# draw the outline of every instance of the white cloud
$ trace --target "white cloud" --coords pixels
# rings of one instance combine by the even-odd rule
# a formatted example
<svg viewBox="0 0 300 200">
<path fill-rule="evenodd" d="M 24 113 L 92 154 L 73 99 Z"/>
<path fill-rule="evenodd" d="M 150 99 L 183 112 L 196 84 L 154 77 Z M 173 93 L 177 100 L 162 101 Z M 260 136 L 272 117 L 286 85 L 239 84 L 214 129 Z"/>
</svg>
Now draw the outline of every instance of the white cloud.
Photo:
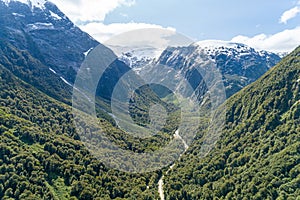
<svg viewBox="0 0 300 200">
<path fill-rule="evenodd" d="M 104 42 L 113 36 L 126 32 L 138 29 L 154 28 L 165 29 L 162 26 L 153 24 L 141 23 L 137 23 L 133 22 L 129 23 L 115 23 L 106 25 L 100 22 L 93 22 L 85 25 L 79 26 L 82 30 L 88 33 L 94 37 L 94 38 L 100 42 Z M 169 28 L 165 28 L 166 29 L 173 31 L 176 29 L 172 28 L 168 27 Z"/>
<path fill-rule="evenodd" d="M 249 37 L 240 35 L 235 37 L 230 41 L 234 42 L 243 43 L 248 45 L 257 49 L 266 50 L 274 52 L 290 52 L 300 45 L 300 27 L 296 27 L 295 29 L 288 29 L 278 33 L 271 35 L 260 34 L 253 37 Z"/>
<path fill-rule="evenodd" d="M 87 0 L 69 0 L 50 0 L 57 5 L 59 9 L 63 12 L 77 25 L 84 31 L 88 33 L 100 42 L 104 42 L 111 37 L 121 33 L 137 29 L 154 28 L 163 28 L 162 26 L 153 24 L 139 23 L 133 23 L 135 22 L 127 23 L 115 23 L 107 25 L 103 23 L 105 16 L 111 12 L 118 7 L 123 6 L 131 6 L 135 5 L 136 1 L 134 0 Z M 126 14 L 120 13 L 124 17 L 128 16 Z M 176 30 L 171 28 L 166 28 L 170 30 Z"/>
<path fill-rule="evenodd" d="M 297 6 L 293 8 L 284 12 L 281 17 L 279 21 L 280 23 L 284 23 L 285 24 L 291 19 L 296 17 L 300 12 L 300 7 L 298 6 Z M 299 2 L 300 4 L 300 1 Z"/>
<path fill-rule="evenodd" d="M 103 21 L 108 13 L 120 6 L 131 6 L 135 4 L 135 0 L 87 0 L 74 0 L 50 0 L 54 3 L 75 23 L 79 22 L 92 21 Z"/>
</svg>

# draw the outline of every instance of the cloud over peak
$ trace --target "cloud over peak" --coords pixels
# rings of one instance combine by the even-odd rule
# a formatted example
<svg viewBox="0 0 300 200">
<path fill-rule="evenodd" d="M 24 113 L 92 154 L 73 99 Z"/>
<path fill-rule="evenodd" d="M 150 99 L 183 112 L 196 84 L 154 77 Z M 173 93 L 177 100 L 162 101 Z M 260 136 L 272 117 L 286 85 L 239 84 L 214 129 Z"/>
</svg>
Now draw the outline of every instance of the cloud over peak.
<svg viewBox="0 0 300 200">
<path fill-rule="evenodd" d="M 300 27 L 297 27 L 293 29 L 288 29 L 278 33 L 272 35 L 260 34 L 253 37 L 249 37 L 240 35 L 235 37 L 230 41 L 234 42 L 237 42 L 246 44 L 250 46 L 258 49 L 271 51 L 274 52 L 290 52 L 298 46 L 299 46 L 300 42 Z"/>
<path fill-rule="evenodd" d="M 280 23 L 287 24 L 287 22 L 291 19 L 295 18 L 300 12 L 300 7 L 298 6 L 297 6 L 293 8 L 284 12 L 281 17 L 279 21 Z M 298 5 L 300 2 L 300 0 L 299 2 Z"/>
<path fill-rule="evenodd" d="M 117 23 L 109 24 L 107 25 L 100 22 L 93 22 L 85 25 L 79 26 L 82 30 L 87 32 L 92 35 L 95 39 L 101 42 L 104 42 L 110 38 L 116 35 L 126 32 L 139 29 L 155 28 L 162 29 L 166 29 L 172 31 L 177 31 L 173 28 L 169 27 L 165 28 L 159 25 L 154 24 L 142 23 L 137 23 L 133 22 L 127 23 Z"/>
<path fill-rule="evenodd" d="M 65 13 L 66 13 L 71 20 L 76 23 L 80 22 L 93 21 L 103 21 L 108 13 L 120 6 L 132 6 L 135 4 L 135 0 L 87 0 L 89 1 L 83 0 L 50 0 L 54 3 Z"/>
</svg>

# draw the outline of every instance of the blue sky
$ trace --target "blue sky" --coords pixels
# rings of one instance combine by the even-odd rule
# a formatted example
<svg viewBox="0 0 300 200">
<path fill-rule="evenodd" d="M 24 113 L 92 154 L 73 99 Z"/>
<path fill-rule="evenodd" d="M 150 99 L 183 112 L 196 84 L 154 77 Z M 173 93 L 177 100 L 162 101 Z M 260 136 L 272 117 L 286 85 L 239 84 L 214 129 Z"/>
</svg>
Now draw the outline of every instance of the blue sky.
<svg viewBox="0 0 300 200">
<path fill-rule="evenodd" d="M 215 39 L 245 43 L 256 48 L 274 51 L 290 51 L 300 44 L 300 0 L 254 0 L 250 1 L 236 0 L 150 0 L 75 0 L 52 0 L 78 25 L 97 39 L 102 42 L 108 39 L 112 36 L 122 32 L 140 28 L 159 27 L 173 29 L 195 40 Z"/>
<path fill-rule="evenodd" d="M 300 15 L 292 20 L 287 24 L 278 23 L 283 12 L 295 6 L 295 2 L 286 0 L 254 0 L 250 1 L 232 0 L 227 1 L 221 0 L 140 0 L 136 0 L 136 5 L 129 7 L 122 6 L 116 9 L 107 15 L 104 21 L 105 24 L 118 23 L 128 23 L 132 21 L 161 25 L 165 27 L 173 27 L 179 32 L 198 40 L 209 39 L 214 39 L 229 40 L 237 35 L 241 35 L 253 36 L 262 33 L 269 34 L 273 34 L 288 28 L 293 28 L 300 24 Z"/>
</svg>

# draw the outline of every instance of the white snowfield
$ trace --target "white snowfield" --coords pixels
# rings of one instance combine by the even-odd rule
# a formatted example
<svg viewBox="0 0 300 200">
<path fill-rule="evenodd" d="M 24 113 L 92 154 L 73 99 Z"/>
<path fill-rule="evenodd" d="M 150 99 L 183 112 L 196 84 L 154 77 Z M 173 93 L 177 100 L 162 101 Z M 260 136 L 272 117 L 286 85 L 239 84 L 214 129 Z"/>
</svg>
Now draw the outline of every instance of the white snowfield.
<svg viewBox="0 0 300 200">
<path fill-rule="evenodd" d="M 202 51 L 208 54 L 209 55 L 215 55 L 219 53 L 221 53 L 229 56 L 234 53 L 237 54 L 233 56 L 237 57 L 240 57 L 249 55 L 256 54 L 260 56 L 267 56 L 272 53 L 267 51 L 261 50 L 257 50 L 251 47 L 241 43 L 236 43 L 228 41 L 216 40 L 204 40 L 195 43 L 192 45 L 198 47 L 198 51 Z"/>
<path fill-rule="evenodd" d="M 244 44 L 227 41 L 217 40 L 204 40 L 202 41 L 196 42 L 190 45 L 191 48 L 187 48 L 184 52 L 188 55 L 191 54 L 196 50 L 199 54 L 203 53 L 206 55 L 214 57 L 217 55 L 225 55 L 229 57 L 233 56 L 238 59 L 248 56 L 254 56 L 265 57 L 266 59 L 270 59 L 272 53 L 267 51 L 261 50 L 257 50 L 251 47 Z M 123 61 L 136 71 L 137 73 L 145 67 L 145 65 L 158 60 L 165 49 L 157 49 L 152 47 L 144 46 L 140 46 L 138 47 L 132 47 L 121 49 L 120 50 L 121 53 L 117 54 L 119 59 Z M 181 55 L 181 51 L 176 49 L 168 56 L 168 61 L 173 60 L 177 58 Z"/>
</svg>

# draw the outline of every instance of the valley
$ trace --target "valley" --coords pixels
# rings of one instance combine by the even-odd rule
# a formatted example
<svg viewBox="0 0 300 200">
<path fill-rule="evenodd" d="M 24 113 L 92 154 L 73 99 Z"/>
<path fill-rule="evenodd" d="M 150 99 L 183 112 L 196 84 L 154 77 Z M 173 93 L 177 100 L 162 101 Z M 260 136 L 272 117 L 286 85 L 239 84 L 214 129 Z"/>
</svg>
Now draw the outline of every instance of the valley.
<svg viewBox="0 0 300 200">
<path fill-rule="evenodd" d="M 0 0 L 0 199 L 29 199 L 80 200 L 139 199 L 143 200 L 251 199 L 297 199 L 300 195 L 300 47 L 284 55 L 254 48 L 241 43 L 217 40 L 205 40 L 188 44 L 183 38 L 180 45 L 170 46 L 171 42 L 162 50 L 142 44 L 135 50 L 124 48 L 119 55 L 107 46 L 99 42 L 78 27 L 51 1 Z"/>
</svg>

